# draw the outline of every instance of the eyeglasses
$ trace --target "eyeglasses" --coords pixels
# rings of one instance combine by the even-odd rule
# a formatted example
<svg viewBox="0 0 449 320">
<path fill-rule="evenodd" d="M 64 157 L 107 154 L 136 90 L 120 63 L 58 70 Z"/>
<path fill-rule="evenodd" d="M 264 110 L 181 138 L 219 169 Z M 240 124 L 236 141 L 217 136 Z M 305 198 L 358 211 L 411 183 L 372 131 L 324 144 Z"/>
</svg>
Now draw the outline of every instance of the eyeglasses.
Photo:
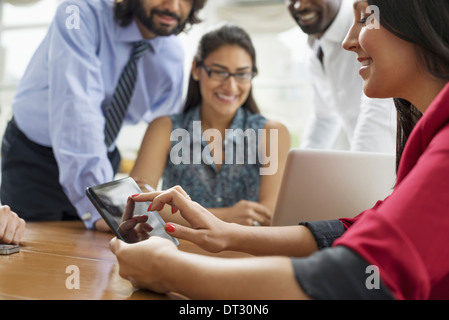
<svg viewBox="0 0 449 320">
<path fill-rule="evenodd" d="M 211 79 L 222 82 L 226 81 L 231 76 L 235 78 L 236 82 L 241 83 L 247 83 L 251 81 L 257 74 L 256 72 L 243 72 L 231 73 L 226 71 L 220 70 L 212 70 L 207 67 L 202 63 L 200 63 L 200 65 L 206 72 Z"/>
</svg>

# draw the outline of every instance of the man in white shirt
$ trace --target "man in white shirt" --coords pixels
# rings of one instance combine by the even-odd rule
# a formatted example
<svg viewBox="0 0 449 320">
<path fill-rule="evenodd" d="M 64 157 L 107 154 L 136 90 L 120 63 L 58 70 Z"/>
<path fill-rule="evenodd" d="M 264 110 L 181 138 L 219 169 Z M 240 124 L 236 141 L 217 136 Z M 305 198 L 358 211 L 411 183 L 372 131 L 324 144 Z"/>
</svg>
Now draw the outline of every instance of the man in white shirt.
<svg viewBox="0 0 449 320">
<path fill-rule="evenodd" d="M 353 21 L 352 0 L 286 0 L 287 6 L 292 16 L 303 31 L 309 35 L 308 40 L 310 47 L 315 52 L 311 56 L 309 70 L 314 92 L 312 116 L 306 126 L 301 145 L 302 148 L 330 149 L 335 147 L 335 143 L 342 129 L 352 151 L 395 153 L 396 123 L 396 113 L 392 99 L 371 99 L 366 97 L 363 92 L 363 82 L 358 73 L 361 66 L 354 54 L 343 49 L 342 43 Z"/>
</svg>

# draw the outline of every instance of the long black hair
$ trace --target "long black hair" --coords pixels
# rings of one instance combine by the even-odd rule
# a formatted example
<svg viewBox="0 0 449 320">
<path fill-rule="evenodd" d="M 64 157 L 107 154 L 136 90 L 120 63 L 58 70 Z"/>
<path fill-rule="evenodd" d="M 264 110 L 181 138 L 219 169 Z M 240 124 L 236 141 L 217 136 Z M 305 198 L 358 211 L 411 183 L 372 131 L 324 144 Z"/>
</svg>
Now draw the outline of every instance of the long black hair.
<svg viewBox="0 0 449 320">
<path fill-rule="evenodd" d="M 114 16 L 116 20 L 120 26 L 125 27 L 131 23 L 134 18 L 135 11 L 142 6 L 138 5 L 141 0 L 124 0 L 118 1 L 116 0 L 114 10 Z M 185 23 L 181 27 L 177 33 L 181 33 L 185 29 L 186 25 L 192 25 L 202 22 L 198 15 L 199 11 L 203 8 L 207 0 L 193 0 L 193 3 L 191 11 Z"/>
<path fill-rule="evenodd" d="M 225 45 L 237 45 L 246 51 L 251 57 L 253 67 L 252 72 L 257 73 L 256 58 L 256 52 L 250 37 L 245 30 L 235 25 L 230 24 L 226 24 L 203 35 L 200 41 L 196 54 L 194 58 L 196 62 L 196 67 L 199 68 L 204 60 L 213 52 Z M 200 90 L 199 82 L 193 79 L 192 72 L 189 81 L 188 90 L 184 106 L 184 113 L 199 105 L 202 100 Z M 248 109 L 250 112 L 259 114 L 260 112 L 252 93 L 252 88 L 247 98 L 242 107 Z"/>
<path fill-rule="evenodd" d="M 368 4 L 379 7 L 380 17 L 380 24 L 393 34 L 402 39 L 415 45 L 418 58 L 422 65 L 435 77 L 449 81 L 449 1 L 445 0 L 368 0 Z M 397 146 L 397 166 L 408 138 L 416 123 L 421 118 L 422 114 L 415 106 L 405 99 L 394 99 L 398 115 Z"/>
</svg>

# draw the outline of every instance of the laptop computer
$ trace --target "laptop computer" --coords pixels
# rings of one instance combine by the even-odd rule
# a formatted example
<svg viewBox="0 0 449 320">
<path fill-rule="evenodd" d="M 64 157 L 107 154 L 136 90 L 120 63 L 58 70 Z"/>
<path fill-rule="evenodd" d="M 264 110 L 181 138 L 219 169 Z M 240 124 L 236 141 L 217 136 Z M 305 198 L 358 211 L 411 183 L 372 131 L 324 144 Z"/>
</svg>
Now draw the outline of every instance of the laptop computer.
<svg viewBox="0 0 449 320">
<path fill-rule="evenodd" d="M 388 154 L 342 151 L 334 151 L 295 149 L 291 149 L 287 157 L 286 165 L 271 225 L 277 226 L 296 225 L 301 222 L 328 220 L 353 217 L 362 212 L 373 207 L 377 201 L 385 199 L 393 190 L 396 178 L 395 165 L 395 155 Z"/>
</svg>

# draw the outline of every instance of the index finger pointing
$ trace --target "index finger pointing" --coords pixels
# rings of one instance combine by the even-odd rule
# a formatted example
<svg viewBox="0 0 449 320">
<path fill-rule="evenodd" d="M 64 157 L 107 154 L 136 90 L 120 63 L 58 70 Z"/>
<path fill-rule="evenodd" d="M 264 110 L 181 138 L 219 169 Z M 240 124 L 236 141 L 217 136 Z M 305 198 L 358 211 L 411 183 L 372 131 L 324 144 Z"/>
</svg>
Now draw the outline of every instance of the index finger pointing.
<svg viewBox="0 0 449 320">
<path fill-rule="evenodd" d="M 182 210 L 182 208 L 184 208 L 187 203 L 187 198 L 178 190 L 174 188 L 172 188 L 155 196 L 152 201 L 152 210 L 161 211 L 165 204 L 168 204 L 177 208 L 178 209 Z"/>
<path fill-rule="evenodd" d="M 121 221 L 123 222 L 129 220 L 133 217 L 133 215 L 135 207 L 135 203 L 132 197 L 128 197 L 128 198 L 124 213 L 123 213 Z"/>
</svg>

